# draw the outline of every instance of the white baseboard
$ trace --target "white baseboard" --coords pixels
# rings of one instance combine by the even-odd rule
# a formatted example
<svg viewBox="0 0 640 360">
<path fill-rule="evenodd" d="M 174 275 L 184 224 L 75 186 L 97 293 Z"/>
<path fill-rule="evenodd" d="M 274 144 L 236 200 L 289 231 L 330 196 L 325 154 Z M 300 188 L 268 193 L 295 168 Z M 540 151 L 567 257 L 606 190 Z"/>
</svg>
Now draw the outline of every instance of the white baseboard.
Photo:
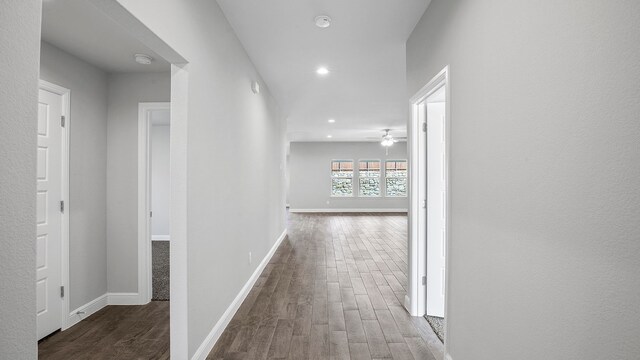
<svg viewBox="0 0 640 360">
<path fill-rule="evenodd" d="M 137 293 L 108 293 L 108 305 L 145 305 L 140 303 L 139 294 Z"/>
<path fill-rule="evenodd" d="M 65 320 L 62 330 L 66 330 L 100 310 L 108 305 L 143 305 L 140 302 L 138 293 L 105 293 L 99 297 L 85 304 L 70 312 Z"/>
<path fill-rule="evenodd" d="M 151 238 L 152 241 L 170 241 L 170 235 L 152 235 Z"/>
<path fill-rule="evenodd" d="M 87 318 L 96 312 L 108 305 L 108 299 L 107 294 L 104 294 L 99 297 L 85 304 L 70 312 L 65 320 L 62 330 L 65 330 L 75 325 L 81 321 Z"/>
<path fill-rule="evenodd" d="M 369 213 L 406 213 L 409 211 L 406 209 L 290 209 L 289 212 L 292 213 L 352 213 L 356 212 Z"/>
<path fill-rule="evenodd" d="M 204 360 L 212 349 L 235 314 L 247 296 L 262 272 L 274 254 L 281 243 L 285 238 L 287 234 L 287 229 L 285 229 L 259 265 L 224 313 L 200 346 L 193 355 L 192 360 Z"/>
</svg>

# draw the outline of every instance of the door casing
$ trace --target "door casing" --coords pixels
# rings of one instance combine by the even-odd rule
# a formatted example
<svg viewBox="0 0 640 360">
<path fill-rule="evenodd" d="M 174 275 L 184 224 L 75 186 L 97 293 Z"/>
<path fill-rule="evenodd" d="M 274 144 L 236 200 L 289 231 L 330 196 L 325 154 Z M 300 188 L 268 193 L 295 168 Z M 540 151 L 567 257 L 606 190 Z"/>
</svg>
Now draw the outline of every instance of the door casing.
<svg viewBox="0 0 640 360">
<path fill-rule="evenodd" d="M 450 279 L 449 272 L 450 255 L 449 249 L 450 234 L 449 225 L 451 221 L 451 192 L 449 170 L 450 138 L 450 105 L 451 101 L 449 79 L 450 75 L 449 66 L 446 66 L 410 99 L 411 115 L 408 128 L 409 166 L 409 196 L 410 200 L 409 209 L 409 291 L 405 299 L 405 306 L 412 316 L 424 316 L 426 311 L 426 287 L 423 283 L 423 279 L 426 275 L 426 209 L 423 205 L 426 200 L 426 138 L 423 126 L 426 120 L 426 112 L 420 108 L 426 106 L 426 99 L 444 86 L 446 102 L 445 109 L 445 155 L 446 197 L 445 201 L 446 211 L 445 228 L 447 229 L 445 239 L 446 252 L 445 263 L 445 350 L 446 348 L 447 318 L 449 298 L 448 292 Z"/>
</svg>

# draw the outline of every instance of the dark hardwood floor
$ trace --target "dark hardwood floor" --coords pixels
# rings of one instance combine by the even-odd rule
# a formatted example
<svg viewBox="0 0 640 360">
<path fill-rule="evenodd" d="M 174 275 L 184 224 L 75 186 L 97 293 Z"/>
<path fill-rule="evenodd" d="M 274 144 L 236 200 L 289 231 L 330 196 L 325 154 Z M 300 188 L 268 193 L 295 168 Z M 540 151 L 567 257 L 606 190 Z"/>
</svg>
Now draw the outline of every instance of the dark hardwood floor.
<svg viewBox="0 0 640 360">
<path fill-rule="evenodd" d="M 412 318 L 402 306 L 407 288 L 407 219 L 405 215 L 347 214 L 289 214 L 289 236 L 283 242 L 210 354 L 207 359 L 410 359 L 422 360 L 442 359 L 442 345 L 424 318 Z"/>
<path fill-rule="evenodd" d="M 410 317 L 402 305 L 407 286 L 407 220 L 405 215 L 347 214 L 290 214 L 289 235 L 282 243 L 212 351 L 207 359 L 408 359 L 425 360 L 442 359 L 442 345 L 424 318 Z M 169 359 L 169 302 L 153 302 L 144 306 L 108 306 L 65 332 L 57 333 L 39 343 L 39 359 Z"/>
<path fill-rule="evenodd" d="M 169 301 L 154 301 L 144 306 L 108 306 L 97 312 L 66 331 L 56 333 L 42 340 L 38 345 L 39 359 L 54 360 L 62 360 L 89 359 L 93 360 L 112 359 L 169 359 Z"/>
</svg>

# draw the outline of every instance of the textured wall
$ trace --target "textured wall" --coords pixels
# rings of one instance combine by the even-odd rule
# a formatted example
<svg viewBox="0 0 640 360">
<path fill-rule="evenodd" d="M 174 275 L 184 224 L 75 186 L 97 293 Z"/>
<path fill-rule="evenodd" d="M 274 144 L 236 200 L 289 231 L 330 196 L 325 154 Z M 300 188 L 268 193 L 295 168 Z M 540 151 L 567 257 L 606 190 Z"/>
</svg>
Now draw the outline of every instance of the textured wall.
<svg viewBox="0 0 640 360">
<path fill-rule="evenodd" d="M 0 359 L 37 359 L 36 326 L 35 264 L 36 210 L 36 146 L 38 87 L 38 74 L 40 42 L 41 1 L 3 1 L 0 13 L 0 117 L 0 230 L 2 234 L 0 238 Z"/>
<path fill-rule="evenodd" d="M 406 143 L 399 143 L 389 148 L 389 155 L 385 155 L 385 149 L 379 143 L 365 142 L 292 142 L 290 146 L 290 181 L 289 188 L 290 196 L 289 203 L 291 209 L 401 209 L 406 210 L 408 206 L 408 198 L 398 198 L 388 197 L 368 198 L 356 196 L 352 197 L 331 197 L 331 160 L 354 160 L 354 168 L 358 168 L 358 160 L 381 160 L 384 169 L 384 160 L 390 159 L 401 160 L 407 160 L 407 152 Z M 354 174 L 354 195 L 358 195 L 358 181 L 357 174 Z M 383 169 L 381 179 L 381 184 L 385 182 Z M 381 190 L 384 196 L 384 186 L 381 186 Z"/>
<path fill-rule="evenodd" d="M 407 42 L 408 98 L 449 63 L 451 74 L 451 226 L 447 347 L 453 360 L 514 359 L 640 359 L 640 261 L 640 103 L 640 47 L 637 42 L 640 37 L 640 1 L 590 1 L 434 0 Z"/>
<path fill-rule="evenodd" d="M 70 216 L 69 245 L 69 297 L 71 311 L 103 295 L 107 290 L 107 275 L 106 271 L 107 257 L 106 203 L 107 115 L 107 73 L 47 43 L 42 42 L 40 78 L 66 88 L 70 90 L 70 177 L 70 197 L 68 207 Z"/>
</svg>

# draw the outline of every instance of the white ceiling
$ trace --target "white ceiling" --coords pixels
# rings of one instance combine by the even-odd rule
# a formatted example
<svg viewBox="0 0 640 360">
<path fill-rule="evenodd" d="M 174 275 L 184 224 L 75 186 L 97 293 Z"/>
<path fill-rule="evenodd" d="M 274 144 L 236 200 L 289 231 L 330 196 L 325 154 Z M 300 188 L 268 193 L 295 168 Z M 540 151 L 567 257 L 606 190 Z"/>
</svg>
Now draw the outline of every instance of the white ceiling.
<svg viewBox="0 0 640 360">
<path fill-rule="evenodd" d="M 405 83 L 405 42 L 431 0 L 329 0 L 325 1 L 297 0 L 217 0 L 261 75 L 287 117 L 290 141 L 367 141 L 373 138 L 379 140 L 385 128 L 395 129 L 393 136 L 405 136 L 408 104 Z M 318 14 L 332 17 L 332 25 L 325 29 L 316 28 L 313 20 Z M 324 78 L 314 72 L 318 66 L 325 66 L 332 72 Z M 330 118 L 336 119 L 335 125 L 327 123 Z"/>
<path fill-rule="evenodd" d="M 47 42 L 71 54 L 108 72 L 147 72 L 170 71 L 170 64 L 134 38 L 118 24 L 113 21 L 87 0 L 44 0 L 43 5 L 42 39 Z M 135 62 L 133 56 L 137 53 L 151 55 L 154 59 L 150 65 L 142 65 Z"/>
</svg>

